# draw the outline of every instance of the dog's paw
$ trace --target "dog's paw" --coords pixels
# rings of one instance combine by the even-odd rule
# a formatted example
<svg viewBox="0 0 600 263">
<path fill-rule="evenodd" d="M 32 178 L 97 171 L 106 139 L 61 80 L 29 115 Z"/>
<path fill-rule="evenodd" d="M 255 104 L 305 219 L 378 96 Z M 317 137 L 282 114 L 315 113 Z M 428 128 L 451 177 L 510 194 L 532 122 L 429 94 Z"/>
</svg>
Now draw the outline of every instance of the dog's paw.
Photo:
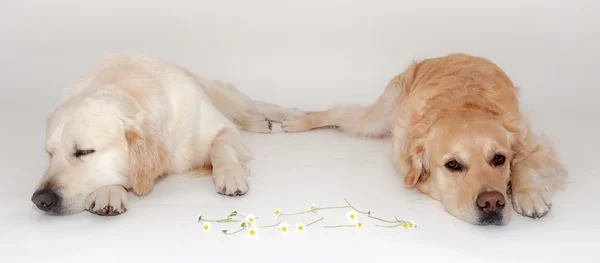
<svg viewBox="0 0 600 263">
<path fill-rule="evenodd" d="M 249 118 L 242 121 L 241 122 L 240 128 L 241 128 L 250 132 L 261 133 L 268 133 L 272 131 L 272 123 L 263 116 L 257 115 L 252 115 Z"/>
<path fill-rule="evenodd" d="M 127 192 L 123 186 L 117 185 L 113 185 L 111 186 L 106 186 L 99 189 L 94 192 L 86 199 L 85 204 L 85 209 L 90 212 L 98 215 L 105 216 L 112 216 L 117 215 L 123 213 L 127 211 Z"/>
<path fill-rule="evenodd" d="M 259 133 L 268 133 L 272 131 L 272 124 L 270 121 L 265 118 L 261 116 L 262 117 L 255 118 L 254 120 L 249 127 L 249 131 Z"/>
<path fill-rule="evenodd" d="M 215 186 L 218 193 L 223 195 L 232 196 L 241 196 L 247 193 L 249 189 L 247 180 L 248 176 L 246 171 L 241 165 L 237 165 L 232 167 L 223 167 L 219 169 L 213 169 L 213 177 L 215 182 Z"/>
<path fill-rule="evenodd" d="M 286 132 L 304 132 L 309 130 L 312 129 L 312 124 L 309 115 L 293 115 L 295 116 L 290 116 L 284 119 L 283 120 L 281 126 L 282 130 Z"/>
<path fill-rule="evenodd" d="M 512 193 L 512 205 L 516 212 L 524 216 L 535 218 L 540 218 L 548 214 L 552 206 L 549 194 L 545 189 L 525 189 Z"/>
</svg>

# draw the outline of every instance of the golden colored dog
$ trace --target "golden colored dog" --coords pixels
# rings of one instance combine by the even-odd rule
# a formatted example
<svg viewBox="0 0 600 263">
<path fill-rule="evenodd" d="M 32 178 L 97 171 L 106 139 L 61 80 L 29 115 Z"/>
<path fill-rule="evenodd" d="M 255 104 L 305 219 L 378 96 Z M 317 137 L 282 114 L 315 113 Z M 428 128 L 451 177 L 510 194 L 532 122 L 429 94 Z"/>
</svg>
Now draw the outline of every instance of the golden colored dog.
<svg viewBox="0 0 600 263">
<path fill-rule="evenodd" d="M 397 171 L 405 175 L 404 184 L 408 187 L 415 187 L 432 198 L 441 201 L 449 213 L 469 223 L 482 225 L 491 224 L 504 225 L 509 223 L 511 218 L 511 203 L 508 196 L 512 193 L 512 206 L 519 214 L 536 218 L 546 215 L 550 211 L 552 190 L 564 186 L 567 178 L 567 171 L 557 159 L 550 145 L 539 136 L 532 132 L 526 119 L 520 113 L 517 96 L 518 91 L 509 78 L 499 67 L 487 59 L 461 54 L 452 54 L 444 57 L 428 59 L 414 63 L 391 81 L 381 96 L 371 106 L 338 106 L 326 111 L 309 112 L 284 119 L 281 127 L 287 132 L 300 132 L 322 127 L 334 127 L 353 136 L 391 137 L 393 148 L 393 161 Z"/>
</svg>

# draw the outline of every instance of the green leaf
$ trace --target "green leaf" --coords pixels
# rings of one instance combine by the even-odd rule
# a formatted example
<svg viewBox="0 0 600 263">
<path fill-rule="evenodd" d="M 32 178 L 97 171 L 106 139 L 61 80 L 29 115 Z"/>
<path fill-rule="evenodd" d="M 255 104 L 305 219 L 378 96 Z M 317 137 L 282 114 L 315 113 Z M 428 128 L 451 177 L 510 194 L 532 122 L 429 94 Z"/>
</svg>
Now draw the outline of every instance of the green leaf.
<svg viewBox="0 0 600 263">
<path fill-rule="evenodd" d="M 239 215 L 238 214 L 238 212 L 236 211 L 232 211 L 234 212 L 231 212 L 230 216 L 229 214 L 230 217 L 235 216 Z"/>
<path fill-rule="evenodd" d="M 202 220 L 202 216 L 201 214 L 198 218 L 198 221 L 201 221 Z"/>
<path fill-rule="evenodd" d="M 224 233 L 227 233 L 227 229 L 224 229 L 220 232 Z"/>
</svg>

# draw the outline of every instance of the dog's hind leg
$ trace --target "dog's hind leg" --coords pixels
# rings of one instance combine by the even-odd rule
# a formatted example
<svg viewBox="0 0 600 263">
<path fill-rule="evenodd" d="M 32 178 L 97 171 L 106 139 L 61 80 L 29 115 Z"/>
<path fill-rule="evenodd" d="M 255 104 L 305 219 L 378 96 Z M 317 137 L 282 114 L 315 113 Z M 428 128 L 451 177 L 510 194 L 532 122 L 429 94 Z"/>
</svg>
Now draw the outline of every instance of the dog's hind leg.
<svg viewBox="0 0 600 263">
<path fill-rule="evenodd" d="M 270 121 L 275 122 L 281 123 L 284 119 L 291 116 L 301 115 L 304 113 L 298 110 L 286 108 L 282 107 L 269 103 L 252 99 L 247 95 L 238 90 L 233 84 L 219 81 L 214 82 L 224 90 L 228 92 L 231 97 L 236 97 L 239 102 L 244 106 L 243 110 L 246 114 L 256 116 L 261 116 L 265 118 Z"/>
<path fill-rule="evenodd" d="M 394 119 L 394 114 L 399 98 L 404 92 L 402 75 L 390 82 L 382 95 L 372 104 L 368 106 L 355 105 L 345 106 L 336 106 L 326 111 L 314 111 L 301 115 L 297 115 L 286 118 L 282 123 L 282 130 L 289 132 L 302 132 L 314 129 L 328 127 L 336 129 L 353 136 L 381 138 L 386 137 L 390 135 Z"/>
<path fill-rule="evenodd" d="M 232 84 L 219 81 L 215 81 L 205 80 L 197 76 L 193 76 L 197 83 L 202 86 L 220 112 L 233 122 L 241 129 L 252 132 L 263 133 L 269 133 L 272 129 L 271 121 L 276 122 L 281 122 L 285 117 L 302 114 L 301 111 L 285 108 L 264 102 L 254 100 L 245 94 L 241 92 Z"/>
</svg>

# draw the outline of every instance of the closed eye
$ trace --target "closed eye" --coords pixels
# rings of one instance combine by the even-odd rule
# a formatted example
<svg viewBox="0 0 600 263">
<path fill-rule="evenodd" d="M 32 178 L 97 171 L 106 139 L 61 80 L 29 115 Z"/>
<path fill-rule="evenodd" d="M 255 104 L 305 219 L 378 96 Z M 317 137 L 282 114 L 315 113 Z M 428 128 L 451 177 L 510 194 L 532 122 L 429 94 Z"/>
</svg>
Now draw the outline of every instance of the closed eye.
<svg viewBox="0 0 600 263">
<path fill-rule="evenodd" d="M 77 149 L 73 155 L 74 157 L 79 158 L 79 157 L 91 154 L 95 152 L 96 151 L 92 149 L 84 150 Z"/>
</svg>

